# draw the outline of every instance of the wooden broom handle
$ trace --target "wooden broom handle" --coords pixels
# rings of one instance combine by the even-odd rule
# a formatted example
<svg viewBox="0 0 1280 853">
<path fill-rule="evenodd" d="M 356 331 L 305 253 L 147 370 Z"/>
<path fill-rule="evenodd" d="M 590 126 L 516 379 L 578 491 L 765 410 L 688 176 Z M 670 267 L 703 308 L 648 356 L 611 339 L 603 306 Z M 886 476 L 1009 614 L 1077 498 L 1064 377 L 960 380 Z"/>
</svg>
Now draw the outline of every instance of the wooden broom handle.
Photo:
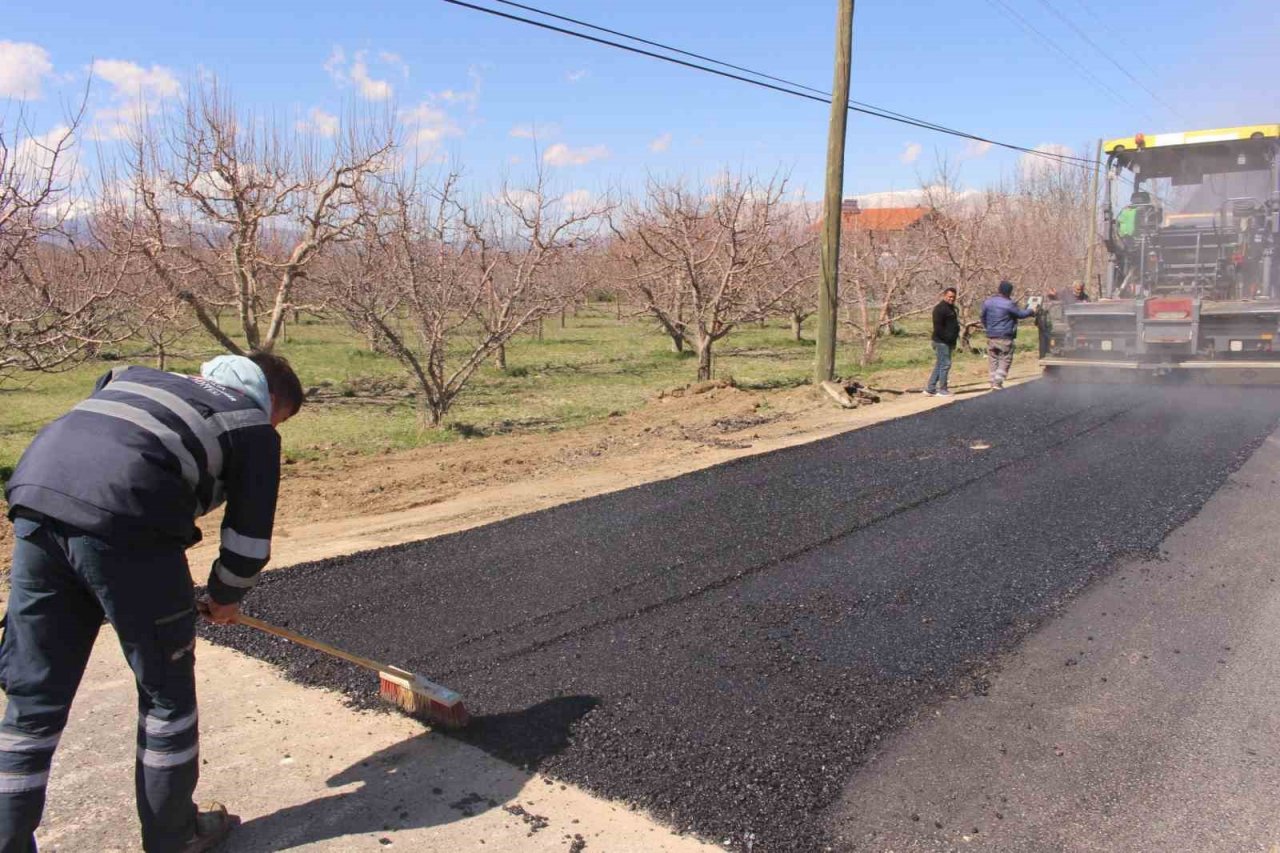
<svg viewBox="0 0 1280 853">
<path fill-rule="evenodd" d="M 402 677 L 409 674 L 396 667 L 389 666 L 372 659 L 353 654 L 322 642 L 305 636 L 289 629 L 271 624 L 243 613 L 238 613 L 234 622 L 289 640 L 302 646 L 316 650 L 375 672 L 389 672 Z"/>
</svg>

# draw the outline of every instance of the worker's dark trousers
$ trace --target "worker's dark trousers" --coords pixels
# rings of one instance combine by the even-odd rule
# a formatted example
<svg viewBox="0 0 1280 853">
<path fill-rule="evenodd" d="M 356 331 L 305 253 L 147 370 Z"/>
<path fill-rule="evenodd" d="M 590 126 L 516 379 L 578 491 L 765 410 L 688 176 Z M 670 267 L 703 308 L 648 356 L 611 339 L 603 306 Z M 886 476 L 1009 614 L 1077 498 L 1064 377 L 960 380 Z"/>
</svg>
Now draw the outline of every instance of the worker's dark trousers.
<svg viewBox="0 0 1280 853">
<path fill-rule="evenodd" d="M 113 626 L 137 681 L 139 703 L 135 780 L 145 851 L 179 851 L 195 832 L 195 809 L 192 798 L 198 775 L 198 736 L 194 674 L 195 611 L 192 585 L 183 552 L 176 548 L 118 548 L 48 518 L 16 518 L 16 537 L 5 631 L 0 647 L 0 683 L 9 698 L 0 732 L 0 853 L 36 851 L 33 834 L 41 818 L 50 763 L 104 616 Z"/>
</svg>

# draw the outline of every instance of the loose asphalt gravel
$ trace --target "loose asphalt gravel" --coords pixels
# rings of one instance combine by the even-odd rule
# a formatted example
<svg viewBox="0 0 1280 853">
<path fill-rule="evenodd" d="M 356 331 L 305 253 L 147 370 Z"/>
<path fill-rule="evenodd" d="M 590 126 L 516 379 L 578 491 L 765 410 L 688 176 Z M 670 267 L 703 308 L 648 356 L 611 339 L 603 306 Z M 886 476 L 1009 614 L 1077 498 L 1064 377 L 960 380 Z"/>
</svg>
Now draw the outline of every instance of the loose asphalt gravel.
<svg viewBox="0 0 1280 853">
<path fill-rule="evenodd" d="M 944 696 L 983 691 L 998 656 L 1123 555 L 1153 550 L 1171 529 L 1191 516 L 1280 421 L 1280 394 L 1267 390 L 1074 386 L 1038 382 L 851 433 L 439 538 L 269 573 L 248 600 L 246 611 L 352 650 L 420 672 L 463 692 L 477 720 L 463 738 L 511 762 L 644 807 L 680 829 L 756 851 L 811 851 L 824 849 L 823 813 L 880 740 Z M 284 642 L 236 627 L 204 629 L 208 638 L 273 662 L 299 682 L 338 688 L 363 706 L 377 702 L 371 677 Z"/>
</svg>

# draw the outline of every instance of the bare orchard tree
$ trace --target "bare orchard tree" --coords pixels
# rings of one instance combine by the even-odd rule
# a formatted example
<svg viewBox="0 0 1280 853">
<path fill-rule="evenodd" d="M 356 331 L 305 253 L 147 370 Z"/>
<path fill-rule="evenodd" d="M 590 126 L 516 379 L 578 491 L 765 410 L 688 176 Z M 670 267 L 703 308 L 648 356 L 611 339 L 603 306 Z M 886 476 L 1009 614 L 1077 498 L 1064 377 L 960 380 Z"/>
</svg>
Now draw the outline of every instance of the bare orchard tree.
<svg viewBox="0 0 1280 853">
<path fill-rule="evenodd" d="M 779 226 L 774 232 L 775 250 L 782 252 L 777 272 L 769 278 L 765 285 L 767 294 L 781 288 L 783 291 L 775 301 L 775 313 L 788 318 L 793 338 L 797 343 L 803 340 L 803 323 L 817 311 L 817 282 L 820 268 L 820 246 L 813 206 L 801 203 L 795 205 L 780 219 Z M 794 282 L 799 286 L 790 286 Z"/>
<path fill-rule="evenodd" d="M 0 115 L 0 382 L 18 371 L 54 371 L 73 367 L 102 345 L 126 336 L 119 323 L 120 296 L 132 271 L 128 254 L 118 255 L 98 243 L 91 232 L 82 229 L 69 216 L 80 209 L 70 187 L 76 170 L 72 150 L 80 116 L 43 138 L 30 134 L 20 113 L 14 125 L 7 128 Z"/>
<path fill-rule="evenodd" d="M 662 183 L 650 179 L 643 205 L 634 203 L 623 216 L 623 227 L 614 231 L 633 270 L 637 294 L 647 311 L 671 334 L 691 335 L 698 355 L 698 380 L 704 381 L 712 378 L 714 344 L 740 326 L 771 312 L 780 301 L 807 280 L 798 265 L 787 262 L 803 247 L 780 238 L 785 220 L 782 199 L 787 183 L 778 177 L 765 182 L 749 177 L 725 175 L 708 188 L 693 188 L 681 183 Z"/>
<path fill-rule="evenodd" d="M 575 302 L 593 281 L 590 264 L 576 262 L 578 255 L 586 255 L 596 241 L 613 205 L 610 199 L 594 199 L 578 193 L 559 195 L 550 190 L 546 174 L 539 164 L 531 183 L 521 188 L 505 184 L 489 207 L 467 218 L 482 259 L 484 297 L 478 317 L 486 335 L 493 343 L 498 368 L 506 370 L 506 343 L 523 328 Z"/>
<path fill-rule="evenodd" d="M 1074 164 L 1028 157 L 1023 161 L 1007 194 L 1007 213 L 996 229 L 1001 241 L 1008 246 L 1010 277 L 1028 293 L 1043 293 L 1050 289 L 1066 289 L 1082 274 L 1088 237 L 1090 173 Z"/>
<path fill-rule="evenodd" d="M 639 227 L 647 218 L 642 207 L 633 204 L 623 216 L 621 225 L 610 222 L 615 238 L 610 242 L 605 259 L 607 266 L 614 270 L 619 286 L 618 306 L 620 316 L 623 302 L 629 302 L 638 307 L 627 313 L 633 316 L 649 317 L 669 339 L 672 352 L 680 354 L 685 352 L 689 334 L 688 321 L 688 290 L 683 284 L 683 279 L 675 270 L 658 263 L 639 235 Z"/>
<path fill-rule="evenodd" d="M 138 246 L 169 293 L 186 304 L 205 332 L 233 353 L 248 348 L 271 349 L 281 336 L 287 315 L 293 308 L 300 283 L 325 248 L 352 238 L 360 224 L 363 197 L 378 174 L 386 168 L 395 145 L 389 120 L 346 126 L 330 140 L 304 139 L 240 113 L 214 83 L 193 90 L 183 110 L 140 128 L 128 162 L 123 203 L 116 207 L 142 236 Z M 215 315 L 230 308 L 238 327 L 234 335 L 221 329 Z"/>
<path fill-rule="evenodd" d="M 945 161 L 940 161 L 933 177 L 921 185 L 922 204 L 934 211 L 929 233 L 938 262 L 940 284 L 956 287 L 958 291 L 956 306 L 962 323 L 974 320 L 975 306 L 993 291 L 1007 257 L 997 250 L 1008 246 L 997 234 L 997 224 L 1004 208 L 1004 195 L 1000 190 L 966 191 L 961 187 L 958 177 Z"/>
<path fill-rule="evenodd" d="M 166 370 L 172 356 L 187 357 L 191 354 L 175 350 L 197 330 L 198 322 L 191 314 L 184 302 L 169 291 L 149 264 L 141 267 L 132 278 L 131 298 L 124 311 L 132 329 L 134 339 L 146 345 L 146 351 L 139 354 L 153 356 L 156 369 Z"/>
<path fill-rule="evenodd" d="M 573 255 L 588 246 L 598 231 L 604 210 L 599 206 L 576 207 L 550 194 L 541 178 L 528 189 L 506 189 L 486 208 L 477 204 L 469 208 L 460 198 L 457 174 L 429 186 L 413 174 L 402 174 L 387 187 L 374 211 L 361 224 L 361 239 L 343 245 L 316 272 L 324 277 L 330 305 L 359 331 L 379 337 L 384 350 L 399 361 L 417 386 L 420 415 L 425 424 L 439 425 L 477 370 L 516 334 L 582 291 L 549 287 L 550 278 L 572 264 Z M 589 282 L 579 277 L 580 288 Z"/>
<path fill-rule="evenodd" d="M 932 291 L 930 275 L 933 269 L 932 247 L 925 226 L 896 232 L 879 232 L 855 226 L 842 233 L 840 261 L 844 294 L 843 322 L 854 333 L 859 344 L 859 361 L 864 367 L 875 360 L 879 342 L 899 321 L 932 308 Z"/>
</svg>

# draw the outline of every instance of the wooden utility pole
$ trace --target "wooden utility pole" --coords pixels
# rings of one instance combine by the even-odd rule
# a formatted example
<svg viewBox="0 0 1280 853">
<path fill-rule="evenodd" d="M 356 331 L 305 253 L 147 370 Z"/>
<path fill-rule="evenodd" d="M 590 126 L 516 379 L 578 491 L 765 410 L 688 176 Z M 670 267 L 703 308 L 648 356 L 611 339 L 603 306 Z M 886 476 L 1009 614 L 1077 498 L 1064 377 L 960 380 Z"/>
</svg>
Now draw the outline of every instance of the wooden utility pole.
<svg viewBox="0 0 1280 853">
<path fill-rule="evenodd" d="M 816 342 L 815 382 L 820 383 L 834 378 L 836 339 L 836 314 L 839 302 L 838 291 L 839 250 L 841 229 L 846 131 L 848 111 L 854 5 L 854 0 L 836 0 L 838 5 L 835 60 L 827 152 L 821 257 L 822 270 L 818 303 Z"/>
<path fill-rule="evenodd" d="M 1087 292 L 1093 286 L 1093 273 L 1097 234 L 1098 208 L 1098 185 L 1103 141 L 1098 139 L 1095 157 L 1095 166 L 1091 179 L 1091 190 L 1090 197 L 1091 201 L 1089 227 L 1086 248 L 1086 258 L 1085 273 L 1083 282 Z M 1103 294 L 1099 293 L 1098 298 Z"/>
</svg>

